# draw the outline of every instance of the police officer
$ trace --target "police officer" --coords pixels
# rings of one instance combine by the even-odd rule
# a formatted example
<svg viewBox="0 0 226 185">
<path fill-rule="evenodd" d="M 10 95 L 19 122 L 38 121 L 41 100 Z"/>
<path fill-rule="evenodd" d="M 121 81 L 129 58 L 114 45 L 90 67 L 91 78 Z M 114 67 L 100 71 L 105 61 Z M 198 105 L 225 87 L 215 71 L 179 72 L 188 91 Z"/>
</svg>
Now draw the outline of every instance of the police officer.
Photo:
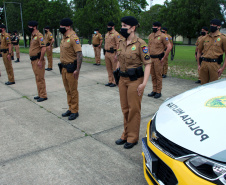
<svg viewBox="0 0 226 185">
<path fill-rule="evenodd" d="M 79 115 L 78 110 L 79 112 L 79 96 L 77 88 L 78 86 L 78 81 L 80 70 L 82 63 L 82 50 L 80 42 L 78 37 L 75 33 L 72 28 L 72 24 L 73 24 L 72 20 L 68 18 L 65 18 L 60 21 L 60 27 L 59 31 L 63 34 L 63 38 L 60 45 L 60 58 L 62 70 L 61 73 L 62 73 L 62 77 L 65 89 L 67 93 L 67 99 L 69 108 L 66 112 L 61 115 L 64 117 L 68 117 L 68 120 L 72 120 L 76 119 Z"/>
<path fill-rule="evenodd" d="M 14 54 L 12 40 L 13 42 L 14 35 L 10 32 L 12 31 L 8 31 L 9 35 L 10 35 L 11 45 L 11 52 L 12 50 L 11 55 L 11 60 L 14 60 Z"/>
<path fill-rule="evenodd" d="M 198 46 L 201 39 L 207 34 L 208 34 L 208 28 L 204 26 L 201 30 L 201 36 L 199 36 L 195 44 L 196 46 L 195 55 L 196 61 L 198 61 L 197 58 Z M 200 76 L 200 72 L 198 69 L 198 80 L 194 83 L 201 83 Z M 201 61 L 200 62 L 201 64 Z M 197 63 L 198 65 L 198 62 Z"/>
<path fill-rule="evenodd" d="M 53 64 L 52 53 L 52 45 L 54 41 L 54 39 L 52 33 L 50 32 L 50 28 L 51 27 L 47 26 L 45 28 L 45 33 L 44 40 L 47 48 L 46 49 L 47 58 L 48 62 L 48 68 L 47 68 L 44 70 L 51 71 L 52 69 Z"/>
<path fill-rule="evenodd" d="M 14 61 L 14 62 L 18 63 L 16 62 L 20 62 L 20 55 L 19 40 L 19 35 L 18 37 L 16 29 L 13 33 L 14 36 L 13 37 L 12 41 L 11 41 L 14 47 L 15 47 L 17 59 L 18 60 Z"/>
<path fill-rule="evenodd" d="M 5 85 L 10 85 L 15 84 L 13 68 L 11 58 L 11 54 L 13 51 L 11 49 L 11 41 L 10 36 L 7 32 L 6 34 L 6 26 L 2 24 L 1 26 L 0 24 L 1 41 L 1 49 L 3 61 L 5 66 L 8 77 L 8 82 L 5 83 Z"/>
<path fill-rule="evenodd" d="M 168 55 L 165 59 L 163 67 L 162 78 L 166 78 L 167 77 L 168 65 Z M 162 33 L 164 33 L 168 38 L 171 45 L 171 48 L 173 48 L 173 41 L 171 36 L 167 33 L 168 31 L 169 30 L 165 27 L 162 28 Z"/>
<path fill-rule="evenodd" d="M 106 67 L 108 74 L 108 80 L 109 82 L 104 86 L 114 87 L 116 86 L 113 74 L 113 71 L 116 70 L 116 66 L 117 64 L 115 61 L 116 51 L 118 48 L 120 37 L 119 33 L 116 31 L 114 27 L 116 25 L 112 22 L 109 22 L 107 26 L 107 30 L 108 30 L 107 34 L 105 36 L 105 59 Z"/>
<path fill-rule="evenodd" d="M 119 85 L 119 90 L 121 106 L 124 117 L 124 130 L 121 136 L 121 138 L 114 142 L 118 145 L 124 144 L 124 148 L 127 149 L 131 148 L 138 143 L 139 137 L 140 124 L 141 116 L 141 102 L 145 86 L 146 86 L 150 73 L 151 62 L 146 42 L 139 38 L 135 35 L 135 31 L 138 26 L 138 22 L 137 19 L 131 16 L 126 16 L 121 19 L 121 33 L 124 39 L 119 42 L 119 48 L 117 52 L 118 60 L 117 67 L 121 69 L 119 73 L 120 77 L 118 87 Z M 145 65 L 145 70 L 143 73 L 143 65 Z"/>
<path fill-rule="evenodd" d="M 31 33 L 31 37 L 29 53 L 33 71 L 35 75 L 36 83 L 38 92 L 38 96 L 34 97 L 35 100 L 37 100 L 37 102 L 41 102 L 47 100 L 46 86 L 45 79 L 45 61 L 44 57 L 46 49 L 46 45 L 45 45 L 43 36 L 39 31 L 37 28 L 38 24 L 38 22 L 34 21 L 29 21 L 28 24 L 28 28 Z"/>
<path fill-rule="evenodd" d="M 150 34 L 148 38 L 148 45 L 150 53 L 151 61 L 152 59 L 151 68 L 151 74 L 153 87 L 153 91 L 149 94 L 147 95 L 150 97 L 159 98 L 161 97 L 162 83 L 162 71 L 164 62 L 168 56 L 169 53 L 172 48 L 168 38 L 165 34 L 161 32 L 161 23 L 159 22 L 154 22 L 153 25 L 153 33 Z M 165 52 L 164 53 L 165 48 L 167 48 Z"/>
<path fill-rule="evenodd" d="M 99 30 L 97 27 L 95 30 L 94 28 L 94 33 L 92 41 L 93 49 L 94 47 L 95 59 L 96 63 L 92 65 L 96 65 L 99 66 L 101 62 L 100 58 L 101 54 L 101 48 L 103 39 L 101 33 L 100 35 Z"/>
<path fill-rule="evenodd" d="M 226 58 L 224 59 L 224 63 L 222 67 L 220 65 L 223 61 L 223 55 L 224 51 L 226 54 L 226 37 L 224 34 L 220 33 L 219 29 L 221 28 L 221 21 L 217 19 L 213 19 L 210 23 L 210 33 L 203 37 L 199 43 L 198 48 L 198 53 L 197 57 L 198 63 L 198 69 L 200 69 L 200 74 L 201 84 L 205 84 L 213 81 L 218 80 L 226 66 Z M 200 59 L 202 53 L 202 62 L 200 67 Z"/>
</svg>

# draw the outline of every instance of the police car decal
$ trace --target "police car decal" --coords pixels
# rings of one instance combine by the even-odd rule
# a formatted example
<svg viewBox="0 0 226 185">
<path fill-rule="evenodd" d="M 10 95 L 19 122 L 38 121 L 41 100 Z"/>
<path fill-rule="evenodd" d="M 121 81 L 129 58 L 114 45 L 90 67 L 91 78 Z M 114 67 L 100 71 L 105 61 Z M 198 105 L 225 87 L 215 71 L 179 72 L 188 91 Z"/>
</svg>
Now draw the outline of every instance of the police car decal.
<svg viewBox="0 0 226 185">
<path fill-rule="evenodd" d="M 225 135 L 226 126 L 225 121 L 225 116 L 226 94 L 225 96 L 226 88 L 226 79 L 222 79 L 214 82 L 203 85 L 174 97 L 167 100 L 161 105 L 156 115 L 156 130 L 162 135 L 166 138 L 175 143 L 183 147 L 200 155 L 205 156 L 212 159 L 226 162 L 226 155 L 221 155 L 226 153 L 226 145 L 224 141 Z M 215 108 L 220 107 L 222 108 Z"/>
<path fill-rule="evenodd" d="M 226 108 L 226 96 L 218 96 L 220 97 L 216 97 L 211 99 L 206 102 L 205 106 L 215 108 Z"/>
</svg>

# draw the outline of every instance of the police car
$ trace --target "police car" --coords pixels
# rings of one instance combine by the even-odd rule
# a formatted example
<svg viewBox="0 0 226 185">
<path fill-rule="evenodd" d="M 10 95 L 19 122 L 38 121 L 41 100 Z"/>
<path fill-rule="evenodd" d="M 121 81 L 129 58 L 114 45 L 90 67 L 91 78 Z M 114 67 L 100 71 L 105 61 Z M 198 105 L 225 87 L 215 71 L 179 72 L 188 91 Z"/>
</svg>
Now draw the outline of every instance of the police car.
<svg viewBox="0 0 226 185">
<path fill-rule="evenodd" d="M 142 138 L 142 148 L 144 176 L 149 184 L 158 185 L 209 185 L 211 184 L 226 185 L 226 111 L 226 79 L 222 79 L 208 84 L 203 85 L 183 93 L 177 96 L 168 99 L 161 105 L 159 109 L 147 125 L 146 137 Z"/>
</svg>

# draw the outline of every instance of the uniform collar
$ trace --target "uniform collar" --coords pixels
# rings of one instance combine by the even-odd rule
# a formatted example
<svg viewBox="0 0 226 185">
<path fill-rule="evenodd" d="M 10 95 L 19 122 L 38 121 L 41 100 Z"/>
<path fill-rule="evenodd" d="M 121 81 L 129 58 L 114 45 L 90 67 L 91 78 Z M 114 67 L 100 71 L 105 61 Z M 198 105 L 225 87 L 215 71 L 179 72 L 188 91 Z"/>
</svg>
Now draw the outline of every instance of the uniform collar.
<svg viewBox="0 0 226 185">
<path fill-rule="evenodd" d="M 161 35 L 162 34 L 164 33 L 160 32 L 157 34 L 154 33 L 154 37 L 157 37 Z"/>
<path fill-rule="evenodd" d="M 37 30 L 38 31 L 34 34 L 32 34 L 32 38 L 33 37 L 38 35 L 39 31 Z"/>
<path fill-rule="evenodd" d="M 212 37 L 216 37 L 221 35 L 221 33 L 218 29 L 215 33 L 209 33 L 209 36 Z"/>
<path fill-rule="evenodd" d="M 111 34 L 115 33 L 115 30 L 112 30 L 108 33 Z"/>
<path fill-rule="evenodd" d="M 69 38 L 70 36 L 74 34 L 74 31 L 70 31 L 65 37 L 65 38 Z"/>
<path fill-rule="evenodd" d="M 138 38 L 135 34 L 134 36 L 131 40 L 131 44 L 130 42 L 128 46 L 133 44 L 137 42 Z M 124 37 L 123 41 L 124 45 L 127 45 L 127 41 Z"/>
</svg>

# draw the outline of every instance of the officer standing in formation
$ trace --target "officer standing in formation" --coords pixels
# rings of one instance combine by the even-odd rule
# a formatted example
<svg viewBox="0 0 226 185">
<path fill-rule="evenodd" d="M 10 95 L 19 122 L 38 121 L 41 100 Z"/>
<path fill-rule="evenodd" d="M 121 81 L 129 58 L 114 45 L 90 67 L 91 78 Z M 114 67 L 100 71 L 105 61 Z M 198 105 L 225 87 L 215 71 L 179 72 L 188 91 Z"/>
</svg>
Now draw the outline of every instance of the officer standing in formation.
<svg viewBox="0 0 226 185">
<path fill-rule="evenodd" d="M 78 82 L 79 74 L 82 63 L 82 50 L 81 45 L 79 41 L 79 39 L 75 33 L 72 28 L 72 24 L 73 24 L 72 20 L 68 18 L 65 18 L 60 21 L 60 27 L 59 31 L 63 34 L 63 38 L 60 45 L 60 58 L 62 71 L 61 72 L 64 85 L 67 95 L 67 99 L 69 108 L 66 112 L 61 115 L 64 117 L 68 117 L 68 120 L 72 120 L 76 119 L 79 115 L 78 110 L 79 112 L 79 96 L 77 88 L 78 88 Z"/>
<path fill-rule="evenodd" d="M 52 33 L 50 32 L 50 28 L 51 27 L 47 26 L 43 29 L 45 29 L 45 34 L 44 39 L 46 46 L 46 51 L 48 63 L 48 68 L 47 68 L 44 70 L 51 71 L 52 69 L 53 64 L 52 51 L 52 45 L 54 41 L 54 39 Z"/>
<path fill-rule="evenodd" d="M 213 81 L 218 80 L 226 66 L 226 57 L 225 57 L 223 66 L 221 68 L 221 64 L 223 61 L 223 53 L 226 53 L 226 37 L 224 34 L 220 33 L 219 29 L 221 28 L 221 21 L 217 19 L 213 19 L 210 23 L 210 33 L 203 37 L 199 43 L 198 48 L 197 61 L 198 59 L 198 70 L 200 70 L 200 74 L 201 84 L 205 84 Z M 202 62 L 200 66 L 200 58 L 202 55 Z"/>
<path fill-rule="evenodd" d="M 168 55 L 165 59 L 163 67 L 162 78 L 166 78 L 167 77 L 168 67 Z M 173 48 L 173 41 L 171 36 L 167 33 L 168 29 L 165 27 L 162 28 L 162 33 L 164 33 L 168 38 L 171 45 L 171 48 Z"/>
<path fill-rule="evenodd" d="M 37 28 L 38 24 L 38 22 L 34 21 L 29 21 L 28 26 L 28 28 L 31 34 L 31 38 L 30 45 L 29 53 L 33 71 L 35 75 L 36 83 L 38 92 L 38 96 L 34 97 L 35 100 L 37 100 L 37 102 L 41 102 L 47 100 L 46 86 L 45 79 L 45 61 L 44 57 L 46 49 L 46 45 L 45 45 L 43 36 L 39 31 Z"/>
<path fill-rule="evenodd" d="M 13 33 L 12 35 L 11 31 L 8 31 L 9 35 L 10 35 L 11 45 L 11 52 L 12 50 L 11 55 L 11 60 L 14 60 L 14 57 L 13 46 L 12 42 L 13 38 Z"/>
<path fill-rule="evenodd" d="M 97 27 L 94 31 L 94 33 L 92 41 L 93 49 L 94 47 L 95 59 L 96 63 L 92 65 L 97 65 L 98 67 L 101 63 L 101 58 L 100 60 L 101 54 L 101 48 L 103 39 L 101 33 L 100 35 L 99 30 Z"/>
<path fill-rule="evenodd" d="M 104 45 L 105 51 L 105 59 L 106 67 L 108 74 L 108 83 L 104 85 L 106 86 L 113 87 L 117 86 L 116 85 L 115 80 L 113 75 L 113 71 L 117 70 L 116 69 L 116 65 L 117 65 L 115 61 L 116 53 L 116 51 L 118 48 L 120 37 L 119 33 L 116 31 L 114 27 L 116 25 L 112 22 L 109 22 L 107 26 L 107 30 L 108 30 L 107 34 L 105 36 L 105 47 Z"/>
<path fill-rule="evenodd" d="M 150 56 L 152 61 L 151 66 L 151 71 L 150 71 L 152 79 L 153 89 L 151 93 L 147 95 L 150 97 L 159 98 L 161 97 L 162 83 L 162 74 L 163 66 L 164 62 L 168 56 L 169 53 L 172 48 L 168 38 L 165 34 L 161 32 L 161 23 L 159 22 L 154 22 L 153 25 L 153 33 L 150 34 L 148 38 L 148 47 L 150 52 Z M 167 50 L 164 52 L 165 48 Z"/>
<path fill-rule="evenodd" d="M 19 36 L 17 35 L 17 31 L 16 30 L 12 33 L 14 34 L 13 37 L 12 41 L 11 41 L 14 47 L 15 47 L 17 59 L 18 60 L 14 61 L 14 62 L 18 63 L 16 62 L 20 62 L 20 55 L 19 40 Z M 13 48 L 12 51 L 13 53 Z"/>
<path fill-rule="evenodd" d="M 204 26 L 201 30 L 201 36 L 199 36 L 195 44 L 196 45 L 195 56 L 197 62 L 197 66 L 198 64 L 197 55 L 199 42 L 200 42 L 203 37 L 207 34 L 208 34 L 208 28 Z M 200 76 L 200 70 L 198 70 L 198 80 L 194 83 L 201 83 Z M 200 66 L 201 64 L 201 59 L 200 61 Z"/>
<path fill-rule="evenodd" d="M 121 136 L 121 138 L 114 142 L 118 145 L 124 144 L 124 148 L 127 149 L 131 148 L 138 143 L 139 137 L 140 126 L 141 116 L 141 102 L 145 86 L 146 86 L 150 73 L 151 62 L 146 42 L 139 38 L 135 35 L 135 31 L 138 26 L 138 22 L 137 19 L 131 16 L 126 16 L 121 19 L 122 24 L 121 33 L 125 39 L 121 40 L 119 44 L 119 48 L 117 54 L 119 63 L 118 61 L 117 67 L 120 68 L 120 77 L 118 87 L 119 85 L 119 90 L 121 106 L 124 117 L 124 130 Z M 143 72 L 142 65 L 145 65 L 145 71 Z"/>
<path fill-rule="evenodd" d="M 8 77 L 8 82 L 5 83 L 5 85 L 10 85 L 15 84 L 14 75 L 14 73 L 11 58 L 11 52 L 14 52 L 11 49 L 11 41 L 10 36 L 7 32 L 6 34 L 6 26 L 2 24 L 1 26 L 0 24 L 1 41 L 1 51 L 3 60 L 6 70 Z"/>
</svg>

